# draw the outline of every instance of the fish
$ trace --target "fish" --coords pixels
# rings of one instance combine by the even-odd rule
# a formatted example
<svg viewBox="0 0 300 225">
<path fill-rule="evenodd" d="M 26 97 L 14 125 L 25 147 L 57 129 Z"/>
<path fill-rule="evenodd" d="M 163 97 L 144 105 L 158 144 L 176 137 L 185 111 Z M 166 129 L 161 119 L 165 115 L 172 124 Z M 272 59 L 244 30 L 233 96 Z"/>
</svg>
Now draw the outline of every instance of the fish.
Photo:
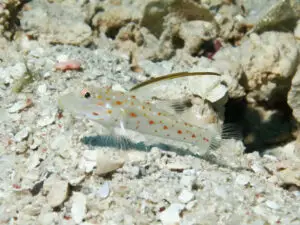
<svg viewBox="0 0 300 225">
<path fill-rule="evenodd" d="M 113 128 L 119 128 L 126 132 L 126 130 L 132 130 L 143 134 L 186 143 L 194 145 L 198 148 L 201 153 L 217 148 L 220 144 L 221 136 L 217 131 L 209 127 L 202 127 L 191 124 L 184 121 L 178 116 L 160 108 L 153 102 L 141 100 L 130 92 L 125 92 L 115 91 L 110 88 L 102 88 L 88 87 L 78 92 L 71 92 L 60 97 L 58 103 L 61 109 L 68 111 L 73 115 L 77 117 L 84 118 L 94 121 L 110 129 Z M 179 103 L 175 104 L 171 101 L 170 106 L 178 110 Z"/>
</svg>

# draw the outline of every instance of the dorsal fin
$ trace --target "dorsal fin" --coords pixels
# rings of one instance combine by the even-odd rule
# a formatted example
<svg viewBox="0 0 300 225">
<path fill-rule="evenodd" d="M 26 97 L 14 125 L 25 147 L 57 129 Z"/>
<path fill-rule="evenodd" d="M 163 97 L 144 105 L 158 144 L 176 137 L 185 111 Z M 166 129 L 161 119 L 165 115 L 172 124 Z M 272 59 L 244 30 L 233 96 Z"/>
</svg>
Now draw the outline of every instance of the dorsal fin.
<svg viewBox="0 0 300 225">
<path fill-rule="evenodd" d="M 173 79 L 183 77 L 192 76 L 207 75 L 222 76 L 218 73 L 214 72 L 181 72 L 177 73 L 174 73 L 162 76 L 161 76 L 148 80 L 136 85 L 129 90 L 131 91 L 136 90 L 142 87 L 146 86 L 150 84 L 164 80 Z"/>
</svg>

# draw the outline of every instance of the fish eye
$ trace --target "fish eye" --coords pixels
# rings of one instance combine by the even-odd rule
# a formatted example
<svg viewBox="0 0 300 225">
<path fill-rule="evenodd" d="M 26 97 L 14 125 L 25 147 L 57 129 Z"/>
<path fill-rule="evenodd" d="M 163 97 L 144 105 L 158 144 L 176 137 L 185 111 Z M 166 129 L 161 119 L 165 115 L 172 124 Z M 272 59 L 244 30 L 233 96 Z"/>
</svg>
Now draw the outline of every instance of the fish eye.
<svg viewBox="0 0 300 225">
<path fill-rule="evenodd" d="M 90 92 L 86 92 L 84 95 L 85 98 L 89 98 L 91 96 Z"/>
<path fill-rule="evenodd" d="M 83 89 L 80 93 L 84 98 L 88 98 L 91 97 L 91 93 L 86 89 Z"/>
</svg>

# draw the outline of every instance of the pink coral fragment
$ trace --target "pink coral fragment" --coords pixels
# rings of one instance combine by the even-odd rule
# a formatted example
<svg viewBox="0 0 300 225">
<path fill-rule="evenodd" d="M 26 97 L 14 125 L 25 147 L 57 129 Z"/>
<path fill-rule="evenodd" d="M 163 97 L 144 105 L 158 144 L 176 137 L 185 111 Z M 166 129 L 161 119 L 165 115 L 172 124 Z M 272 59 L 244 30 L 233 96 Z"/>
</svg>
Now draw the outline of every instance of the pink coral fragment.
<svg viewBox="0 0 300 225">
<path fill-rule="evenodd" d="M 55 64 L 55 68 L 56 70 L 60 70 L 64 72 L 68 70 L 80 70 L 81 68 L 81 63 L 79 61 L 75 60 L 65 60 L 67 61 L 62 61 Z"/>
</svg>

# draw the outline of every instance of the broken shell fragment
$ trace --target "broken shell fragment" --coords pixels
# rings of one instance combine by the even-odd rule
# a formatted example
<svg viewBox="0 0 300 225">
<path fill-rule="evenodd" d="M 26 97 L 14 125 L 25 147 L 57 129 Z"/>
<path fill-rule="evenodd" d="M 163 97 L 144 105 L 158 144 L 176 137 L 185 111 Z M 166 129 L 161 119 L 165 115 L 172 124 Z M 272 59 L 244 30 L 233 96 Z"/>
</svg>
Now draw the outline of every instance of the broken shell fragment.
<svg viewBox="0 0 300 225">
<path fill-rule="evenodd" d="M 114 171 L 122 167 L 124 163 L 124 161 L 122 160 L 114 160 L 110 159 L 102 153 L 99 153 L 97 157 L 96 168 L 95 174 L 102 176 L 106 174 Z"/>
<path fill-rule="evenodd" d="M 47 200 L 50 206 L 54 208 L 59 206 L 67 199 L 69 190 L 69 185 L 67 181 L 60 180 L 56 180 L 56 181 L 52 183 L 52 186 L 48 195 L 47 196 Z"/>
</svg>

